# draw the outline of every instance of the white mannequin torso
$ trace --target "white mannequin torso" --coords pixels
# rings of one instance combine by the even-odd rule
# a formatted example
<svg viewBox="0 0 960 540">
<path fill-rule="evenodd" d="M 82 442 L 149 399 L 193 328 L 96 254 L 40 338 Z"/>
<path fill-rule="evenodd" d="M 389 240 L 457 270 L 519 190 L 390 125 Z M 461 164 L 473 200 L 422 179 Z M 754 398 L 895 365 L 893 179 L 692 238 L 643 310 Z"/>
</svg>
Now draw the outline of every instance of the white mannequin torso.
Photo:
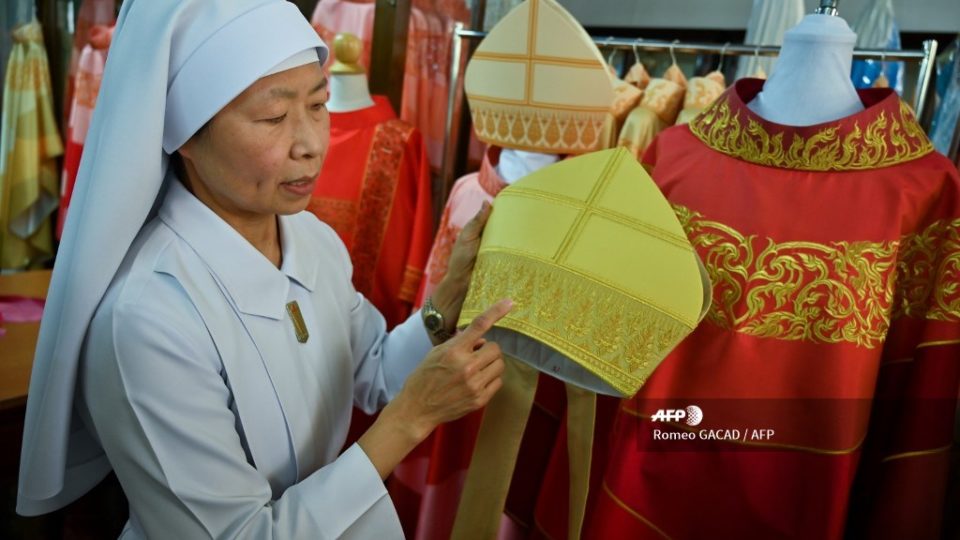
<svg viewBox="0 0 960 540">
<path fill-rule="evenodd" d="M 780 55 L 770 77 L 766 82 L 763 89 L 748 105 L 751 110 L 768 121 L 791 126 L 807 126 L 844 118 L 864 109 L 850 78 L 853 50 L 857 37 L 842 18 L 828 15 L 813 14 L 807 16 L 796 26 L 786 33 Z"/>
<path fill-rule="evenodd" d="M 349 112 L 371 107 L 375 104 L 370 95 L 365 74 L 330 74 L 330 98 L 326 106 L 330 112 Z"/>
</svg>

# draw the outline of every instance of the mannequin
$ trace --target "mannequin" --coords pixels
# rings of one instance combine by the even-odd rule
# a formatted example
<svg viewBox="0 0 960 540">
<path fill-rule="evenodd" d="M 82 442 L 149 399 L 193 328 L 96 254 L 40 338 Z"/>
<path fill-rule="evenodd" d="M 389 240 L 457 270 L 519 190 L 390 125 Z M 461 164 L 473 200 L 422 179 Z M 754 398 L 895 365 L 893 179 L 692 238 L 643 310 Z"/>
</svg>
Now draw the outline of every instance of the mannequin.
<svg viewBox="0 0 960 540">
<path fill-rule="evenodd" d="M 540 169 L 556 162 L 559 160 L 559 156 L 554 154 L 524 151 L 506 148 L 501 151 L 499 162 L 496 168 L 497 172 L 500 176 L 507 184 L 511 184 L 520 179 Z"/>
<path fill-rule="evenodd" d="M 373 106 L 374 103 L 370 95 L 364 69 L 359 62 L 363 49 L 362 43 L 357 36 L 347 33 L 337 34 L 334 40 L 335 61 L 330 70 L 330 98 L 327 104 L 329 112 L 349 112 Z"/>
<path fill-rule="evenodd" d="M 862 111 L 864 107 L 850 79 L 853 49 L 856 41 L 856 35 L 842 18 L 825 14 L 810 14 L 786 33 L 780 55 L 769 79 L 760 93 L 748 105 L 749 109 L 768 121 L 791 126 L 807 126 L 840 119 Z"/>
</svg>

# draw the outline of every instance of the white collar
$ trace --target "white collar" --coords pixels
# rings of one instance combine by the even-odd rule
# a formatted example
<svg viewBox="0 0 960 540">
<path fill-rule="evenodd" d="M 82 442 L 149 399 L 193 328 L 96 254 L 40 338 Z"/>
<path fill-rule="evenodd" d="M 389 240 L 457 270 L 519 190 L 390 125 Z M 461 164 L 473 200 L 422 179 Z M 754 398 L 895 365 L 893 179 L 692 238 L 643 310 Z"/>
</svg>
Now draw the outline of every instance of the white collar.
<svg viewBox="0 0 960 540">
<path fill-rule="evenodd" d="M 203 260 L 223 285 L 241 313 L 282 320 L 289 289 L 290 278 L 312 292 L 316 284 L 319 259 L 315 242 L 310 242 L 304 230 L 296 224 L 297 216 L 280 216 L 278 220 L 283 262 L 279 269 L 232 227 L 186 189 L 180 181 L 172 180 L 159 214 L 160 219 L 191 247 Z"/>
</svg>

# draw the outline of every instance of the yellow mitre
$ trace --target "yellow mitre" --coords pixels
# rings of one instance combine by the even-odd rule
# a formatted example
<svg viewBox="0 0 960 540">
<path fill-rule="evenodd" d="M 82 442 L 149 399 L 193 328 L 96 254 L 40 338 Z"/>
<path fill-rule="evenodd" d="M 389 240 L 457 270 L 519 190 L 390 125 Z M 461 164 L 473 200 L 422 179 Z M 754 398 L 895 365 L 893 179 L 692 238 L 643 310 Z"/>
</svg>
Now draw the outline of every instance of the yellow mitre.
<svg viewBox="0 0 960 540">
<path fill-rule="evenodd" d="M 489 33 L 479 45 L 466 68 L 465 87 L 475 131 L 479 139 L 490 144 L 508 148 L 557 154 L 580 154 L 613 146 L 616 124 L 611 110 L 615 97 L 615 83 L 599 50 L 579 22 L 554 0 L 527 0 L 508 13 Z"/>
<path fill-rule="evenodd" d="M 460 321 L 463 326 L 500 298 L 512 298 L 515 307 L 492 331 L 491 337 L 508 355 L 575 385 L 608 395 L 633 396 L 664 357 L 697 326 L 709 307 L 711 287 L 706 273 L 669 203 L 637 160 L 625 149 L 613 149 L 568 159 L 531 174 L 500 192 L 485 228 L 473 276 Z"/>
</svg>

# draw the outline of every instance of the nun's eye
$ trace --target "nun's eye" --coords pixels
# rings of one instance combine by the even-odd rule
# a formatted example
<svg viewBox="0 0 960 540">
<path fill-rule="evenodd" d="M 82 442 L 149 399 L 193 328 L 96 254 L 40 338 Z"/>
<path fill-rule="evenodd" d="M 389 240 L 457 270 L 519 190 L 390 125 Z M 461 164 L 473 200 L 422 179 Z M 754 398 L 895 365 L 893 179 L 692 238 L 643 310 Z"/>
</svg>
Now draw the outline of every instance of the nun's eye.
<svg viewBox="0 0 960 540">
<path fill-rule="evenodd" d="M 287 114 L 284 114 L 279 116 L 271 118 L 266 119 L 263 121 L 273 124 L 279 124 L 285 119 L 286 115 Z"/>
<path fill-rule="evenodd" d="M 313 111 L 317 112 L 321 111 L 325 108 L 325 104 L 324 102 L 320 102 L 315 104 L 311 107 Z"/>
</svg>

